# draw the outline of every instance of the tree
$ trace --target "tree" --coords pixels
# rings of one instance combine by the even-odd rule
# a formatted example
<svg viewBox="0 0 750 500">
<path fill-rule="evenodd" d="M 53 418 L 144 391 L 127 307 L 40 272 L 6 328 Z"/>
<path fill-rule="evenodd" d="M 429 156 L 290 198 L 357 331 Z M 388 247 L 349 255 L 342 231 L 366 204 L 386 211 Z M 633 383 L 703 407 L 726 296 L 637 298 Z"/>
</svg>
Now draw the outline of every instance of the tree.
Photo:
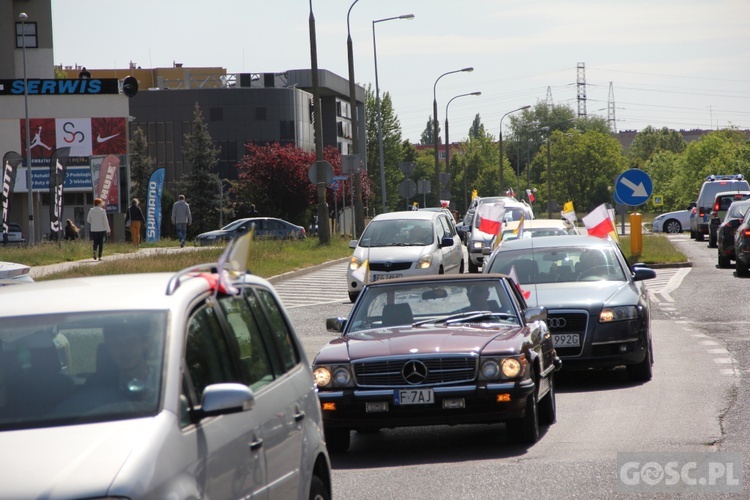
<svg viewBox="0 0 750 500">
<path fill-rule="evenodd" d="M 190 167 L 189 172 L 180 184 L 181 189 L 190 203 L 193 220 L 191 227 L 193 233 L 200 233 L 218 228 L 220 206 L 221 202 L 220 180 L 218 175 L 212 171 L 218 163 L 219 151 L 214 146 L 201 112 L 200 106 L 196 102 L 194 110 L 194 116 L 191 126 L 191 131 L 185 134 L 183 152 L 186 164 Z"/>
<path fill-rule="evenodd" d="M 398 163 L 403 161 L 404 153 L 401 142 L 401 128 L 397 117 L 394 113 L 390 94 L 386 92 L 381 98 L 380 102 L 382 125 L 383 150 L 386 190 L 386 210 L 392 210 L 399 205 L 398 185 L 403 179 L 403 175 L 398 167 Z M 372 86 L 368 85 L 366 89 L 366 102 L 367 168 L 373 193 L 368 202 L 369 209 L 381 211 L 382 199 L 379 146 L 378 139 L 377 105 Z"/>
<path fill-rule="evenodd" d="M 487 133 L 482 126 L 477 137 L 469 136 L 468 140 L 461 144 L 461 151 L 460 155 L 454 155 L 455 161 L 451 160 L 451 190 L 454 206 L 459 210 L 465 210 L 471 200 L 471 194 L 475 189 L 479 196 L 497 196 L 500 190 L 498 169 L 499 161 L 499 149 L 495 137 Z M 504 179 L 515 184 L 515 175 L 507 168 Z M 468 192 L 464 192 L 464 176 L 466 180 L 466 187 Z"/>
<path fill-rule="evenodd" d="M 435 142 L 434 137 L 434 121 L 432 116 L 429 116 L 425 129 L 422 133 L 420 140 L 420 145 L 430 145 L 434 146 Z M 441 130 L 439 122 L 438 125 L 438 144 L 442 144 L 440 136 L 440 132 Z"/>
<path fill-rule="evenodd" d="M 658 130 L 648 126 L 636 134 L 627 152 L 630 162 L 632 168 L 643 168 L 644 163 L 648 162 L 652 155 L 659 151 L 669 151 L 675 153 L 681 153 L 685 150 L 687 145 L 681 134 L 677 131 L 664 127 Z"/>
<path fill-rule="evenodd" d="M 148 155 L 148 145 L 146 137 L 142 129 L 139 127 L 133 132 L 130 143 L 130 163 L 131 185 L 131 196 L 140 200 L 142 203 L 146 201 L 148 188 L 148 182 L 153 170 L 154 159 Z"/>
<path fill-rule="evenodd" d="M 485 128 L 480 119 L 480 115 L 481 114 L 477 113 L 467 135 L 471 138 L 475 138 L 476 139 L 482 136 L 485 132 Z"/>
</svg>

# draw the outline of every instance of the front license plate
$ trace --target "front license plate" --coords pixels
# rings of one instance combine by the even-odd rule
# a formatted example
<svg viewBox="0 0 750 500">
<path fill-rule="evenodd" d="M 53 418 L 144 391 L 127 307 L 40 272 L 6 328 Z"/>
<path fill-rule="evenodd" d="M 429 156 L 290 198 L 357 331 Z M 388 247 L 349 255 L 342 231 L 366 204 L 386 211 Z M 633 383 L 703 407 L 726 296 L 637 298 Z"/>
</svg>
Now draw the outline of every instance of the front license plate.
<svg viewBox="0 0 750 500">
<path fill-rule="evenodd" d="M 405 389 L 403 390 L 395 390 L 394 395 L 395 405 L 413 405 L 430 404 L 434 403 L 434 394 L 432 389 Z"/>
<path fill-rule="evenodd" d="M 580 346 L 580 338 L 579 334 L 553 334 L 553 342 L 556 347 L 563 347 Z"/>
<path fill-rule="evenodd" d="M 388 279 L 392 279 L 404 277 L 403 276 L 402 274 L 373 274 L 372 279 L 372 281 L 376 281 Z"/>
</svg>

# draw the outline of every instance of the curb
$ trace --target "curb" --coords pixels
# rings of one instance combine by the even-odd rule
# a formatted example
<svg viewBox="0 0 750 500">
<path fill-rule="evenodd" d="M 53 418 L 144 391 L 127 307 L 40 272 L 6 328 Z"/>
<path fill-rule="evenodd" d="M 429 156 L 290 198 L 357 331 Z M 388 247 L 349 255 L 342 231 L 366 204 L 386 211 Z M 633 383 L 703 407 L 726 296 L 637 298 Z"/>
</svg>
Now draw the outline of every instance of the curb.
<svg viewBox="0 0 750 500">
<path fill-rule="evenodd" d="M 267 278 L 265 279 L 273 284 L 279 281 L 293 277 L 296 277 L 311 273 L 329 266 L 348 261 L 351 257 L 346 257 L 325 262 L 324 263 L 293 271 L 291 271 Z M 250 273 L 252 273 L 252 269 L 250 269 Z"/>
</svg>

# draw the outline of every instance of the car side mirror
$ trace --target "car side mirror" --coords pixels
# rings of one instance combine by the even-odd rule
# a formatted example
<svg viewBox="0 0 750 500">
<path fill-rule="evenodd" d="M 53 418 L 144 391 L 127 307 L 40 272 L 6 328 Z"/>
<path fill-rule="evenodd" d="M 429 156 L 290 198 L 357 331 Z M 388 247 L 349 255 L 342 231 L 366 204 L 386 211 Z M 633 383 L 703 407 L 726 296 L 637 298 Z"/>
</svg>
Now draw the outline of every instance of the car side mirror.
<svg viewBox="0 0 750 500">
<path fill-rule="evenodd" d="M 641 267 L 633 266 L 633 281 L 640 281 L 650 279 L 656 278 L 656 272 L 652 269 L 645 267 Z"/>
<path fill-rule="evenodd" d="M 344 331 L 343 330 L 347 322 L 347 318 L 337 317 L 332 318 L 326 318 L 326 327 L 327 331 L 340 333 Z"/>
<path fill-rule="evenodd" d="M 548 312 L 546 307 L 542 306 L 538 306 L 536 307 L 531 307 L 527 308 L 524 312 L 524 318 L 526 323 L 532 323 L 536 321 L 545 321 L 547 318 Z"/>
<path fill-rule="evenodd" d="M 444 237 L 441 241 L 440 247 L 448 247 L 453 246 L 454 242 L 453 238 L 451 237 Z"/>
<path fill-rule="evenodd" d="M 252 390 L 247 385 L 236 383 L 219 383 L 209 385 L 204 389 L 201 401 L 201 412 L 203 417 L 214 416 L 225 414 L 248 411 L 254 407 L 255 402 Z"/>
</svg>

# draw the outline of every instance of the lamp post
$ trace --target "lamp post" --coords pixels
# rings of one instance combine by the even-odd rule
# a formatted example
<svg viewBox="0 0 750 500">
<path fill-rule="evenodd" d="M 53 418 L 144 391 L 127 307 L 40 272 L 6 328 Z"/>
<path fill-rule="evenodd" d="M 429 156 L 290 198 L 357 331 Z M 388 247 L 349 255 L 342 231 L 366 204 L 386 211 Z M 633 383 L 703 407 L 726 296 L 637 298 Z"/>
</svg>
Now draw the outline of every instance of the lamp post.
<svg viewBox="0 0 750 500">
<path fill-rule="evenodd" d="M 550 141 L 550 128 L 546 126 L 539 129 L 547 134 L 546 140 L 547 148 L 547 218 L 550 219 L 552 218 L 551 213 L 551 164 Z"/>
<path fill-rule="evenodd" d="M 444 73 L 435 80 L 433 87 L 433 135 L 434 145 L 435 167 L 435 178 L 436 206 L 439 206 L 440 198 L 440 171 L 439 160 L 438 121 L 436 93 L 436 88 L 438 81 L 446 75 L 462 72 L 471 72 L 475 69 L 472 67 L 467 67 L 457 70 L 455 70 Z"/>
<path fill-rule="evenodd" d="M 380 19 L 372 21 L 373 45 L 375 69 L 376 91 L 376 100 L 378 124 L 378 146 L 381 183 L 382 212 L 386 213 L 386 193 L 385 174 L 382 131 L 382 117 L 379 93 L 378 71 L 376 46 L 375 27 L 377 23 L 401 19 L 405 19 L 410 20 L 414 18 L 413 13 L 399 16 Z"/>
<path fill-rule="evenodd" d="M 319 230 L 318 233 L 320 244 L 330 244 L 330 235 L 329 224 L 325 223 L 328 219 L 328 215 L 326 199 L 326 188 L 325 175 L 322 165 L 324 159 L 323 155 L 322 116 L 320 101 L 319 76 L 318 74 L 317 51 L 315 21 L 312 7 L 312 0 L 309 0 L 309 33 L 310 39 L 311 61 L 314 111 L 314 124 L 316 155 L 316 168 L 317 176 L 316 180 L 317 190 Z"/>
<path fill-rule="evenodd" d="M 527 105 L 522 107 L 512 110 L 506 113 L 501 117 L 500 124 L 499 138 L 500 166 L 499 170 L 500 190 L 500 194 L 502 194 L 504 179 L 504 171 L 503 146 L 502 125 L 503 119 L 510 114 L 519 111 L 528 109 L 532 106 Z"/>
<path fill-rule="evenodd" d="M 449 128 L 448 113 L 449 106 L 452 101 L 458 98 L 466 96 L 477 96 L 481 95 L 481 91 L 476 91 L 474 92 L 457 95 L 450 99 L 446 105 L 445 118 L 446 148 L 445 146 L 446 154 L 446 168 L 449 168 L 450 154 Z M 466 169 L 464 164 L 464 181 L 463 190 L 465 198 L 465 210 L 468 210 L 468 197 L 466 173 Z"/>
<path fill-rule="evenodd" d="M 21 22 L 21 33 L 22 43 L 23 65 L 24 93 L 25 119 L 25 139 L 26 149 L 27 185 L 29 221 L 28 227 L 29 239 L 29 245 L 35 245 L 34 219 L 33 214 L 34 210 L 33 205 L 32 175 L 30 143 L 30 127 L 28 101 L 28 88 L 27 73 L 25 23 L 28 18 L 27 13 L 20 13 L 19 18 Z"/>
<path fill-rule="evenodd" d="M 350 14 L 353 7 L 360 0 L 354 0 L 347 12 L 347 43 L 348 65 L 350 104 L 350 118 L 352 125 L 352 148 L 355 155 L 359 155 L 359 132 L 358 127 L 359 123 L 358 119 L 356 95 L 356 87 L 354 75 L 354 67 L 353 48 L 350 27 Z M 364 217 L 361 192 L 361 171 L 360 166 L 358 163 L 354 169 L 354 213 L 355 231 L 352 237 L 355 239 L 357 234 L 361 234 L 364 228 Z"/>
</svg>

